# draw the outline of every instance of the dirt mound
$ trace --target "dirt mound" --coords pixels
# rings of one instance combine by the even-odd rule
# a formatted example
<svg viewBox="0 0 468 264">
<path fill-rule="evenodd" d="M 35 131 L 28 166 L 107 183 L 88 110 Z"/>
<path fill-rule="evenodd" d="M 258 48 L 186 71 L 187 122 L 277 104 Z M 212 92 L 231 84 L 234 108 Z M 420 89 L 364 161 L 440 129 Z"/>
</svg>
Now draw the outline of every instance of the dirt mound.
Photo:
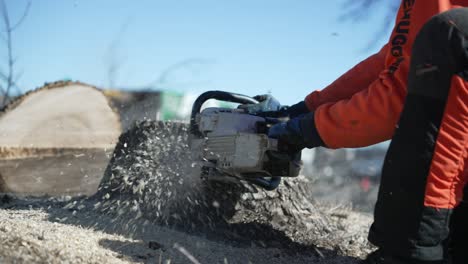
<svg viewBox="0 0 468 264">
<path fill-rule="evenodd" d="M 353 228 L 343 225 L 340 218 L 354 217 L 350 212 L 339 213 L 337 208 L 324 211 L 316 207 L 309 195 L 310 181 L 304 177 L 286 179 L 276 191 L 266 191 L 246 182 L 230 183 L 201 180 L 199 176 L 197 162 L 193 161 L 189 152 L 187 142 L 188 130 L 185 124 L 144 121 L 138 124 L 120 137 L 97 196 L 98 201 L 95 208 L 115 215 L 116 219 L 121 218 L 130 231 L 140 227 L 131 222 L 143 218 L 149 223 L 173 227 L 186 232 L 195 232 L 214 239 L 228 240 L 232 243 L 255 243 L 269 247 L 280 246 L 284 247 L 319 246 L 325 247 L 359 256 L 366 253 L 370 248 L 362 235 L 362 231 L 369 223 L 365 221 Z"/>
<path fill-rule="evenodd" d="M 121 130 L 118 115 L 111 109 L 105 96 L 98 89 L 82 83 L 74 82 L 56 82 L 44 86 L 17 99 L 0 111 L 0 177 L 2 182 L 0 192 L 8 192 L 32 195 L 55 194 L 91 194 L 95 192 L 109 158 Z"/>
</svg>

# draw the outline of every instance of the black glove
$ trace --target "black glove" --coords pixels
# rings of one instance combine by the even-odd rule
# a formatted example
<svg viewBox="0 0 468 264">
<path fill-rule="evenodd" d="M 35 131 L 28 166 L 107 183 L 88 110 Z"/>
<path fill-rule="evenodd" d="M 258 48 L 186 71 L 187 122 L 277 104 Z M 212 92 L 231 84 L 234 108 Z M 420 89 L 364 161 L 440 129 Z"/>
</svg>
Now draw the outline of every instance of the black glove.
<svg viewBox="0 0 468 264">
<path fill-rule="evenodd" d="M 302 101 L 300 102 L 290 106 L 284 106 L 279 110 L 284 113 L 285 113 L 285 116 L 289 116 L 290 120 L 291 119 L 298 117 L 298 116 L 306 114 L 310 112 L 306 105 L 304 101 Z"/>
<path fill-rule="evenodd" d="M 278 140 L 278 150 L 284 152 L 296 152 L 301 150 L 304 148 L 312 148 L 325 145 L 318 132 L 315 125 L 314 116 L 314 112 L 310 112 L 310 113 L 291 119 L 287 122 L 280 123 L 276 124 L 269 129 L 268 137 L 279 139 Z"/>
</svg>

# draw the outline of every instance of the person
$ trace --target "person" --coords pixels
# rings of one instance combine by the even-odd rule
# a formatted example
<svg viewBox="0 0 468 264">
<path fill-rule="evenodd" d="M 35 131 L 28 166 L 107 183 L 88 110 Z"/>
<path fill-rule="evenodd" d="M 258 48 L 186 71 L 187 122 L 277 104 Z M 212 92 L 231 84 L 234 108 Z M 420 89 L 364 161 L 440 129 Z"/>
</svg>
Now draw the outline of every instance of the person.
<svg viewBox="0 0 468 264">
<path fill-rule="evenodd" d="M 280 149 L 284 151 L 322 146 L 333 149 L 363 147 L 391 139 L 382 170 L 381 181 L 374 213 L 374 220 L 367 239 L 379 248 L 367 257 L 364 263 L 448 263 L 468 263 L 468 168 L 467 157 L 468 133 L 468 0 L 402 0 L 393 31 L 387 44 L 378 52 L 357 65 L 320 92 L 315 91 L 308 95 L 304 101 L 282 110 L 290 115 L 289 121 L 271 126 L 268 136 L 278 139 Z"/>
</svg>

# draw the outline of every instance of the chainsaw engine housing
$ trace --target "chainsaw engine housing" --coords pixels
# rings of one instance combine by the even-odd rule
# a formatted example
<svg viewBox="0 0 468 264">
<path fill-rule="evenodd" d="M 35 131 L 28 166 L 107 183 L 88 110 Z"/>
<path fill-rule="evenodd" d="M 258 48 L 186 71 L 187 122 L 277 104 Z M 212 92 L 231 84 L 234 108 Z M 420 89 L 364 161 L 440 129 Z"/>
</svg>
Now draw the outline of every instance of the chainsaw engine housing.
<svg viewBox="0 0 468 264">
<path fill-rule="evenodd" d="M 251 114 L 248 110 L 254 108 L 258 111 L 261 107 L 258 102 L 252 101 L 240 108 L 207 108 L 200 112 L 201 106 L 197 99 L 192 112 L 190 143 L 191 150 L 202 162 L 202 176 L 208 178 L 216 180 L 224 180 L 225 176 L 249 180 L 266 189 L 274 189 L 279 184 L 281 177 L 293 177 L 298 175 L 300 168 L 300 153 L 294 155 L 277 152 L 277 140 L 269 138 L 267 134 L 269 125 L 267 118 Z M 200 96 L 203 100 L 212 99 L 218 99 L 219 95 L 237 95 L 225 92 L 213 91 L 208 93 L 212 96 L 203 96 L 207 93 Z M 269 109 L 271 112 L 271 104 Z"/>
</svg>

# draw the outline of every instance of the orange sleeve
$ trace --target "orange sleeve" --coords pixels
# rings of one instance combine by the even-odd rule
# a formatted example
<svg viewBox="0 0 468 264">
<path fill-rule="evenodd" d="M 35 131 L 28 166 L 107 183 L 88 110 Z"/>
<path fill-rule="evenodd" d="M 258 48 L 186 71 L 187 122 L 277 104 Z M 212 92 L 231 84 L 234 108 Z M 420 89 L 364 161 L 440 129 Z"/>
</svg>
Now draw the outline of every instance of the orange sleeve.
<svg viewBox="0 0 468 264">
<path fill-rule="evenodd" d="M 406 94 L 405 89 L 401 89 L 401 85 L 395 84 L 385 71 L 382 75 L 365 89 L 355 94 L 349 99 L 345 99 L 338 102 L 325 104 L 319 107 L 315 113 L 315 124 L 320 135 L 326 146 L 330 148 L 361 147 L 372 145 L 389 139 L 392 137 L 401 112 Z"/>
<path fill-rule="evenodd" d="M 347 99 L 356 93 L 368 87 L 372 82 L 378 78 L 379 73 L 383 71 L 385 66 L 385 58 L 387 51 L 388 43 L 377 53 L 369 57 L 365 60 L 358 64 L 324 89 L 320 91 L 315 91 L 308 95 L 305 100 L 306 104 L 310 111 L 314 111 L 321 105 L 325 103 L 336 102 L 343 99 Z"/>
<path fill-rule="evenodd" d="M 401 113 L 406 95 L 411 52 L 413 44 L 417 34 L 426 22 L 434 15 L 465 4 L 467 0 L 439 0 L 435 1 L 402 1 L 395 21 L 395 25 L 387 45 L 378 53 L 359 64 L 322 91 L 312 93 L 306 97 L 306 104 L 311 111 L 315 111 L 315 124 L 318 132 L 327 147 L 332 148 L 355 147 L 363 147 L 378 143 L 391 138 Z"/>
</svg>

